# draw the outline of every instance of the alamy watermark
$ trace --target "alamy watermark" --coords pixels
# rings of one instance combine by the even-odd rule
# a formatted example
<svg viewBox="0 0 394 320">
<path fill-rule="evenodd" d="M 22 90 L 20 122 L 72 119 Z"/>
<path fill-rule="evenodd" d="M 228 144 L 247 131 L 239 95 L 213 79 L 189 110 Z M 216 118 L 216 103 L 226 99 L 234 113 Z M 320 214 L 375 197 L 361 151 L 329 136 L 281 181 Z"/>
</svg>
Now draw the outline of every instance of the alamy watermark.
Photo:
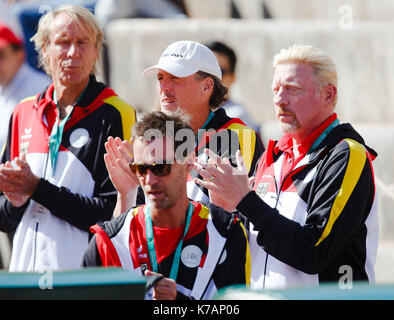
<svg viewBox="0 0 394 320">
<path fill-rule="evenodd" d="M 236 164 L 235 155 L 238 149 L 249 150 L 253 144 L 255 137 L 253 130 L 249 128 L 233 129 L 229 130 L 199 129 L 197 133 L 197 141 L 193 130 L 185 128 L 178 130 L 175 134 L 173 121 L 166 121 L 166 131 L 164 135 L 160 130 L 154 128 L 146 130 L 142 138 L 145 141 L 150 141 L 167 137 L 165 140 L 165 145 L 155 144 L 147 144 L 143 151 L 142 158 L 146 161 L 154 154 L 156 159 L 161 159 L 167 163 L 174 163 L 175 160 L 181 162 L 186 160 L 188 155 L 193 154 L 197 150 L 199 156 L 205 148 L 209 148 L 214 153 L 222 157 L 218 160 L 225 158 L 229 159 L 234 164 Z M 244 163 L 250 163 L 252 156 L 250 152 L 244 152 L 243 157 Z M 171 150 L 173 142 L 175 147 L 174 156 L 169 156 L 164 150 Z M 237 170 L 233 170 L 233 174 L 242 174 Z"/>
<path fill-rule="evenodd" d="M 38 284 L 40 289 L 43 290 L 49 289 L 53 289 L 53 269 L 50 267 L 46 266 L 42 266 L 39 270 L 38 272 L 44 274 L 39 278 L 39 282 Z"/>
<path fill-rule="evenodd" d="M 338 25 L 340 29 L 345 30 L 349 30 L 353 29 L 353 10 L 352 6 L 348 5 L 343 5 L 339 7 L 339 11 L 338 12 L 340 16 L 339 18 Z"/>
<path fill-rule="evenodd" d="M 345 290 L 349 290 L 353 289 L 353 270 L 351 266 L 347 265 L 341 265 L 338 270 L 339 274 L 343 274 L 341 275 L 338 281 L 338 285 L 340 289 Z"/>
</svg>

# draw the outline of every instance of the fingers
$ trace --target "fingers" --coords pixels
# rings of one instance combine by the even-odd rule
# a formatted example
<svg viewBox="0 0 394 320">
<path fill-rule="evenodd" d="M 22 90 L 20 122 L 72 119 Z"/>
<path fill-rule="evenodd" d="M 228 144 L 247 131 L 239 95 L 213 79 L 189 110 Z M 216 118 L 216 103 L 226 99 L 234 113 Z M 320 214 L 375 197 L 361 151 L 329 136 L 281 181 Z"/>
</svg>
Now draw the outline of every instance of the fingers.
<svg viewBox="0 0 394 320">
<path fill-rule="evenodd" d="M 105 156 L 106 160 L 105 160 L 107 165 L 109 165 L 112 167 L 113 167 L 117 164 L 115 163 L 116 159 L 116 146 L 114 138 L 110 137 L 109 137 L 107 142 L 104 145 L 105 148 L 107 152 Z M 108 166 L 107 167 L 108 169 Z"/>
<path fill-rule="evenodd" d="M 215 153 L 209 149 L 205 149 L 204 152 L 208 157 L 209 159 L 210 160 L 217 165 L 218 164 L 221 162 L 221 157 L 219 156 Z"/>
<path fill-rule="evenodd" d="M 200 185 L 205 188 L 209 190 L 213 189 L 214 187 L 212 183 L 204 180 L 202 180 L 198 178 L 194 178 L 194 182 L 199 185 Z"/>
<path fill-rule="evenodd" d="M 148 276 L 159 275 L 159 274 L 147 269 L 144 271 L 144 276 Z"/>
<path fill-rule="evenodd" d="M 109 157 L 107 161 L 109 165 L 111 160 L 111 166 L 115 167 L 119 165 L 119 161 L 124 163 L 121 165 L 122 169 L 126 169 L 127 166 L 128 168 L 128 163 L 132 160 L 131 156 L 129 152 L 129 147 L 131 146 L 130 142 L 126 141 L 127 140 L 123 141 L 118 137 L 114 138 L 110 136 L 105 144 L 105 148 Z"/>
<path fill-rule="evenodd" d="M 114 164 L 112 160 L 112 158 L 108 153 L 104 155 L 104 161 L 107 169 L 110 173 L 115 167 Z"/>
<path fill-rule="evenodd" d="M 172 279 L 163 277 L 156 285 L 155 285 L 153 294 L 153 298 L 157 300 L 175 300 L 177 291 L 176 286 L 176 282 Z M 143 275 L 147 276 L 160 275 L 157 273 L 153 272 L 147 269 Z"/>
<path fill-rule="evenodd" d="M 118 149 L 120 153 L 127 163 L 128 163 L 133 160 L 132 151 L 132 145 L 129 141 L 125 140 L 124 140 L 118 148 Z"/>
<path fill-rule="evenodd" d="M 236 154 L 236 158 L 237 166 L 238 170 L 242 172 L 241 173 L 245 174 L 246 173 L 247 175 L 247 170 L 240 150 L 237 150 Z"/>
<path fill-rule="evenodd" d="M 208 164 L 217 168 L 221 172 L 227 175 L 232 174 L 239 174 L 236 172 L 237 168 L 234 168 L 229 159 L 229 158 L 225 157 L 221 157 L 209 149 L 205 149 L 204 152 L 208 157 Z M 237 152 L 239 151 L 240 153 L 239 149 Z"/>
<path fill-rule="evenodd" d="M 153 295 L 154 299 L 161 300 L 175 300 L 176 296 L 176 284 L 174 280 L 167 278 L 162 278 L 156 285 L 154 289 L 154 293 Z"/>
</svg>

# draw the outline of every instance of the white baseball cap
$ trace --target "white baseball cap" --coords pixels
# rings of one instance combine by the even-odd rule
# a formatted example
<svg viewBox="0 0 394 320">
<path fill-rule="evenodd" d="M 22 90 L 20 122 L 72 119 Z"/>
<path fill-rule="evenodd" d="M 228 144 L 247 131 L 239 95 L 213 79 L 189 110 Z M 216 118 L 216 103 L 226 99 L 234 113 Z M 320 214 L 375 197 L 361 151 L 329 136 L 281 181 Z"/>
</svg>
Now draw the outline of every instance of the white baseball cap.
<svg viewBox="0 0 394 320">
<path fill-rule="evenodd" d="M 178 41 L 169 45 L 162 54 L 158 63 L 144 70 L 144 76 L 152 76 L 157 74 L 158 69 L 161 69 L 177 77 L 187 77 L 199 71 L 202 71 L 222 79 L 222 73 L 218 62 L 213 52 L 206 46 L 194 41 Z"/>
</svg>

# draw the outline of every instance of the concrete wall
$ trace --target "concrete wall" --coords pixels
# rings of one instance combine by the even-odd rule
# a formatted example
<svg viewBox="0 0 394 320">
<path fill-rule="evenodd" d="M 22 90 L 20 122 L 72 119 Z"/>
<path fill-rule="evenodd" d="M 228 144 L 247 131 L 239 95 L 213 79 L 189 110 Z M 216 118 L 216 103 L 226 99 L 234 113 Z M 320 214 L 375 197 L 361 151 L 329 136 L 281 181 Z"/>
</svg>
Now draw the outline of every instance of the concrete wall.
<svg viewBox="0 0 394 320">
<path fill-rule="evenodd" d="M 270 88 L 272 77 L 270 63 L 274 54 L 294 43 L 311 44 L 324 50 L 332 56 L 337 64 L 339 76 L 339 91 L 338 112 L 342 120 L 373 123 L 394 123 L 394 108 L 387 107 L 394 101 L 394 90 L 390 90 L 391 78 L 394 73 L 394 46 L 391 40 L 394 30 L 394 22 L 360 22 L 351 29 L 341 29 L 338 23 L 334 21 L 262 21 L 220 19 L 210 20 L 119 20 L 111 24 L 108 30 L 107 39 L 111 52 L 111 84 L 123 96 L 137 107 L 143 109 L 150 108 L 157 100 L 154 79 L 143 79 L 141 75 L 144 68 L 156 63 L 161 53 L 168 44 L 176 40 L 189 39 L 205 42 L 214 39 L 219 39 L 226 42 L 235 49 L 239 59 L 237 70 L 237 81 L 232 91 L 233 97 L 246 105 L 256 120 L 260 122 L 273 119 L 274 113 Z"/>
<path fill-rule="evenodd" d="M 358 20 L 392 20 L 394 15 L 394 8 L 392 0 L 295 0 L 197 0 L 183 0 L 188 8 L 189 15 L 193 18 L 205 18 L 203 19 L 216 18 L 231 17 L 231 2 L 233 2 L 240 15 L 243 19 L 258 19 L 264 17 L 263 6 L 268 14 L 275 19 L 290 19 L 294 20 L 315 19 L 338 19 L 338 15 L 342 15 L 350 10 L 353 17 Z"/>
<path fill-rule="evenodd" d="M 270 64 L 274 54 L 294 43 L 312 44 L 324 50 L 332 56 L 337 64 L 339 79 L 339 97 L 337 111 L 341 122 L 351 122 L 356 129 L 360 131 L 368 144 L 380 154 L 375 162 L 376 184 L 379 195 L 379 212 L 381 224 L 381 242 L 377 267 L 377 282 L 394 282 L 394 273 L 390 267 L 394 262 L 394 216 L 392 212 L 394 205 L 394 167 L 392 163 L 394 156 L 394 90 L 391 88 L 394 82 L 394 46 L 391 38 L 394 33 L 394 22 L 386 20 L 378 22 L 357 20 L 350 28 L 341 24 L 341 20 L 247 20 L 238 20 L 226 19 L 206 20 L 187 19 L 189 20 L 120 20 L 112 23 L 108 28 L 107 39 L 110 48 L 111 78 L 111 85 L 121 97 L 125 99 L 141 111 L 150 110 L 158 106 L 156 82 L 154 78 L 143 78 L 142 71 L 147 67 L 156 63 L 161 53 L 172 41 L 188 39 L 203 42 L 218 39 L 227 43 L 235 49 L 239 60 L 237 68 L 237 81 L 231 93 L 236 100 L 242 101 L 257 121 L 261 122 L 263 141 L 280 136 L 279 129 L 275 122 L 271 90 L 272 72 Z"/>
</svg>

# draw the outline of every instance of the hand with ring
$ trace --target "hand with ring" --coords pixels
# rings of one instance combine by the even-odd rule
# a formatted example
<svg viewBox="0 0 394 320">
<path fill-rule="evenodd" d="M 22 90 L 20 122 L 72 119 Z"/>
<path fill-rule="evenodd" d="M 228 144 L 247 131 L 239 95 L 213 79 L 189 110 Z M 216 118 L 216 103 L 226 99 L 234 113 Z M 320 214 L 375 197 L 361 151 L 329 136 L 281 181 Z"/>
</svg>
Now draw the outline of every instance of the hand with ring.
<svg viewBox="0 0 394 320">
<path fill-rule="evenodd" d="M 194 182 L 208 189 L 211 202 L 230 212 L 235 211 L 238 204 L 252 189 L 251 184 L 254 178 L 249 178 L 240 150 L 237 151 L 236 156 L 237 167 L 233 167 L 227 158 L 222 158 L 210 150 L 205 148 L 204 153 L 207 155 L 209 160 L 206 162 L 197 162 L 195 167 L 204 180 L 198 178 L 194 178 Z"/>
</svg>

